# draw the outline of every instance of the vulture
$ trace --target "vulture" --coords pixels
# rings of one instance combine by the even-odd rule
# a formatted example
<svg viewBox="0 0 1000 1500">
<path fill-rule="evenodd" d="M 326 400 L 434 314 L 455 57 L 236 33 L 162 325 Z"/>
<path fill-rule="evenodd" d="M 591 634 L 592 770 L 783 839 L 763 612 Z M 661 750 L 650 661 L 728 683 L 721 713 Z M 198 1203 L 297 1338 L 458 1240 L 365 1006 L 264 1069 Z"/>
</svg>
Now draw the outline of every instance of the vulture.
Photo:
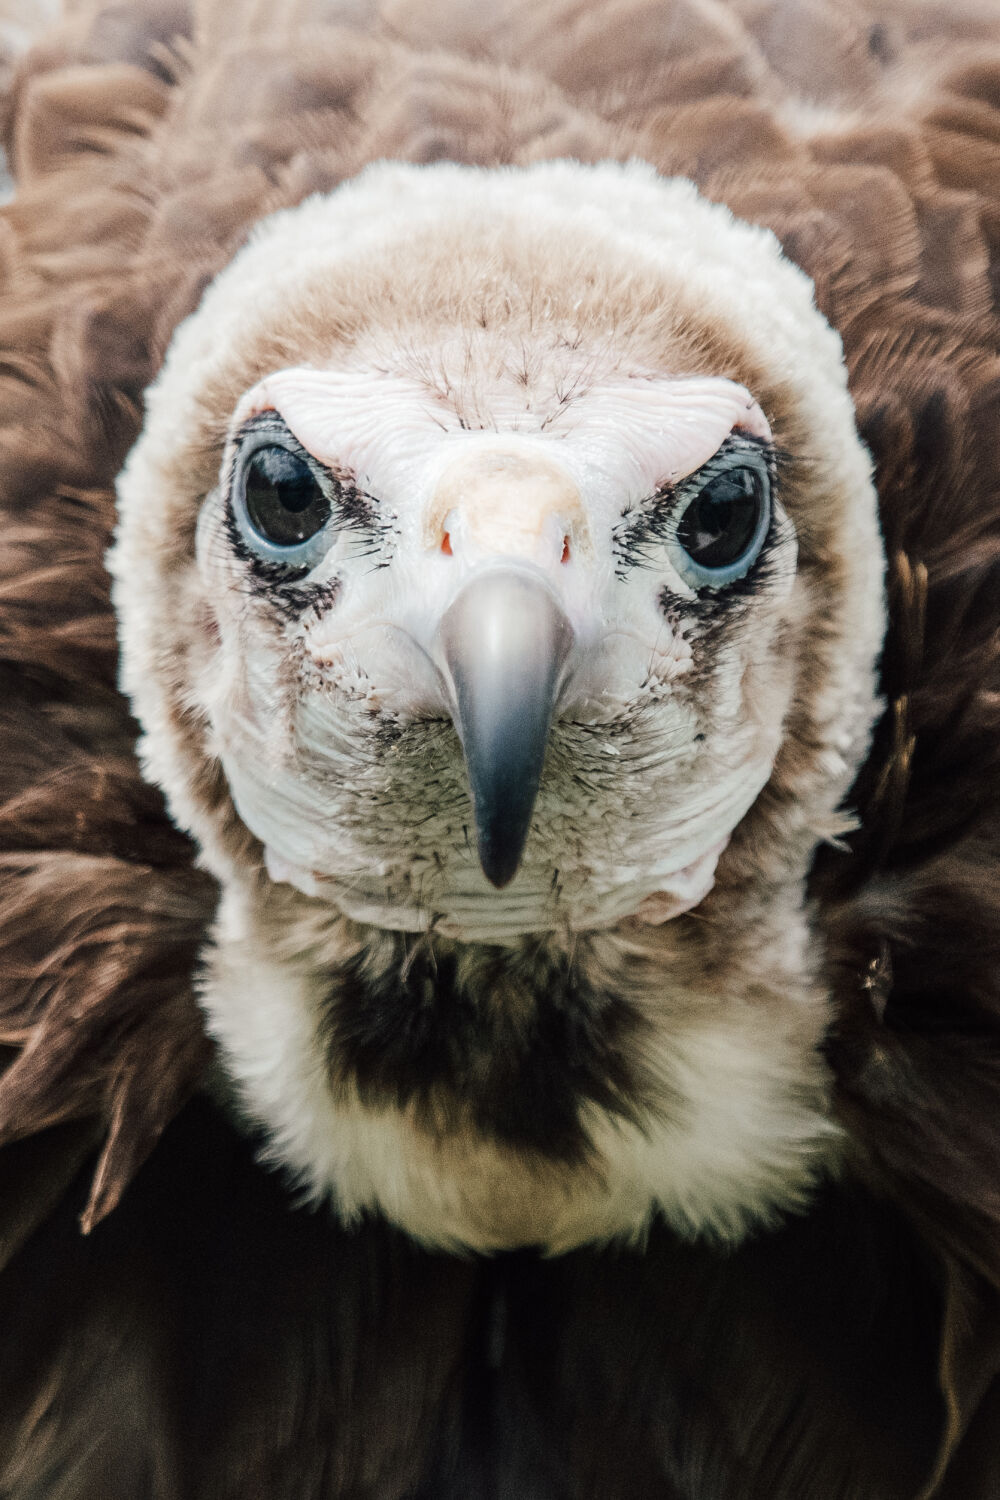
<svg viewBox="0 0 1000 1500">
<path fill-rule="evenodd" d="M 1000 1475 L 1000 11 L 984 0 L 73 0 L 23 47 L 16 12 L 1 33 L 4 143 L 15 190 L 0 214 L 0 1057 L 0 1494 L 7 1500 L 996 1500 Z"/>
</svg>

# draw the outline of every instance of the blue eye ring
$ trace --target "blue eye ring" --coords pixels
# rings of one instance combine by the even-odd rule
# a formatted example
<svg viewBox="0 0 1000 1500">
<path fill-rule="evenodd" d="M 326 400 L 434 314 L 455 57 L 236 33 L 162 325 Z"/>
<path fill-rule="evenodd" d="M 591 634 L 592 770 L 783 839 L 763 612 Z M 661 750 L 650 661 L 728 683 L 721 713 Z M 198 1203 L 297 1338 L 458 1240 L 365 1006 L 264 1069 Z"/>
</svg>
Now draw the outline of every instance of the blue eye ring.
<svg viewBox="0 0 1000 1500">
<path fill-rule="evenodd" d="M 232 514 L 242 543 L 261 561 L 298 571 L 315 568 L 332 545 L 334 534 L 330 524 L 334 507 L 322 472 L 279 419 L 256 423 L 240 444 L 234 465 L 231 492 Z"/>
<path fill-rule="evenodd" d="M 671 559 L 682 580 L 692 588 L 722 588 L 746 576 L 758 558 L 770 530 L 773 510 L 771 468 L 768 449 L 751 439 L 734 435 L 734 439 L 681 490 L 670 542 Z"/>
</svg>

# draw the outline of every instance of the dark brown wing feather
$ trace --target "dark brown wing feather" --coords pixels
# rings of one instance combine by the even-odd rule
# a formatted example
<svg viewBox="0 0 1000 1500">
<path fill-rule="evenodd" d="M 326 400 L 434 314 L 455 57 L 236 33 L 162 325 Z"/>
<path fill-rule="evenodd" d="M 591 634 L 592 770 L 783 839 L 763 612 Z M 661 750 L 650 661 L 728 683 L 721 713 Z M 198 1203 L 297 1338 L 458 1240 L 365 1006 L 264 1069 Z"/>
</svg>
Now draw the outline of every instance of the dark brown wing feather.
<svg viewBox="0 0 1000 1500">
<path fill-rule="evenodd" d="M 959 1445 L 939 1493 L 954 1500 L 997 1494 L 1000 1243 L 1000 466 L 1000 23 L 990 0 L 960 6 L 922 0 L 515 0 L 203 4 L 84 4 L 31 54 L 13 81 L 6 128 L 20 196 L 0 217 L 0 607 L 3 749 L 0 771 L 0 1040 L 12 1050 L 0 1093 L 4 1180 L 0 1490 L 17 1498 L 160 1496 L 650 1497 L 889 1500 L 914 1494 Z M 558 155 L 644 157 L 773 231 L 815 281 L 821 307 L 843 336 L 860 426 L 874 457 L 889 559 L 890 625 L 882 669 L 886 711 L 854 795 L 862 823 L 846 851 L 823 851 L 811 884 L 840 1011 L 830 1048 L 858 1186 L 832 1189 L 810 1218 L 725 1260 L 656 1235 L 645 1259 L 580 1254 L 543 1266 L 524 1256 L 485 1267 L 421 1255 L 383 1228 L 348 1236 L 288 1206 L 206 1104 L 184 1104 L 209 1062 L 190 980 L 215 893 L 137 772 L 129 714 L 115 690 L 115 639 L 102 560 L 113 517 L 112 485 L 172 330 L 261 214 L 333 185 L 376 157 L 518 163 Z M 119 1208 L 84 1242 L 75 1227 L 108 1214 L 167 1123 L 182 1114 Z M 100 1137 L 100 1164 L 62 1193 Z"/>
<path fill-rule="evenodd" d="M 940 1296 L 903 1217 L 859 1191 L 830 1192 L 809 1216 L 731 1256 L 684 1244 L 656 1231 L 644 1254 L 582 1252 L 547 1262 L 525 1253 L 486 1262 L 429 1255 L 383 1224 L 345 1233 L 324 1215 L 292 1210 L 285 1192 L 253 1163 L 249 1146 L 202 1101 L 183 1111 L 118 1208 L 82 1240 L 76 1218 L 89 1190 L 85 1170 L 52 1212 L 51 1193 L 44 1223 L 0 1278 L 0 1492 L 20 1500 L 391 1500 L 687 1500 L 912 1500 L 933 1465 L 945 1410 L 936 1382 Z M 9 1149 L 7 1173 L 27 1174 L 16 1153 L 34 1150 L 31 1166 L 50 1174 L 69 1144 L 41 1137 Z"/>
</svg>

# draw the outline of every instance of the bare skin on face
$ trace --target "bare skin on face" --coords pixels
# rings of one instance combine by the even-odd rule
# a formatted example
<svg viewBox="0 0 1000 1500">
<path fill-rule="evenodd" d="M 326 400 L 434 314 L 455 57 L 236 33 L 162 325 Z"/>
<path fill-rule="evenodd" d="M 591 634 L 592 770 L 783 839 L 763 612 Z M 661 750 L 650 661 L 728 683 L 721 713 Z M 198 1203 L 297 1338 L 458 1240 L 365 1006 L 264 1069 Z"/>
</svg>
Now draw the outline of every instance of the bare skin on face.
<svg viewBox="0 0 1000 1500">
<path fill-rule="evenodd" d="M 547 387 L 523 395 L 516 415 L 498 398 L 497 430 L 469 432 L 457 415 L 405 372 L 286 370 L 269 376 L 241 400 L 233 427 L 271 409 L 316 462 L 362 487 L 387 530 L 369 540 L 335 533 L 310 582 L 295 584 L 299 596 L 337 583 L 335 605 L 313 609 L 294 633 L 319 673 L 281 734 L 271 712 L 223 717 L 224 761 L 241 814 L 265 844 L 268 869 L 312 895 L 322 894 L 354 918 L 391 927 L 510 942 L 527 931 L 603 926 L 629 913 L 659 923 L 699 902 L 711 887 L 719 851 L 769 773 L 781 709 L 752 731 L 704 651 L 697 671 L 690 641 L 698 639 L 706 607 L 674 566 L 669 541 L 649 535 L 631 568 L 606 566 L 629 513 L 640 518 L 739 430 L 766 444 L 770 428 L 748 390 L 726 379 L 599 372 L 593 355 L 582 349 L 572 356 L 591 376 L 566 413 Z M 419 726 L 429 718 L 455 716 L 454 676 L 443 656 L 442 623 L 460 595 L 478 598 L 478 578 L 512 567 L 520 573 L 513 592 L 535 582 L 541 621 L 549 599 L 571 641 L 551 683 L 553 736 L 526 845 L 502 900 L 479 866 L 470 836 L 469 781 L 457 743 L 442 747 Z M 354 713 L 358 702 L 385 715 L 396 739 L 383 795 L 367 818 L 361 811 L 368 782 L 356 785 L 350 765 L 322 773 L 323 744 L 343 737 L 331 716 Z M 527 736 L 515 686 L 533 675 L 538 662 L 527 642 L 524 662 L 508 661 L 512 700 L 501 740 Z M 786 540 L 772 550 L 769 596 L 777 601 L 790 585 L 795 549 Z M 738 680 L 755 636 L 744 621 L 726 677 Z M 586 782 L 611 796 L 619 816 L 595 820 Z M 586 725 L 619 723 L 618 737 L 605 736 L 594 757 L 586 746 Z M 274 702 L 287 675 L 280 642 L 271 668 Z M 696 686 L 709 670 L 721 685 L 715 700 Z M 678 604 L 672 621 L 663 613 L 664 584 Z M 500 616 L 482 625 L 481 639 L 495 641 Z M 574 735 L 586 754 L 577 764 L 565 748 Z M 222 573 L 208 586 L 228 588 Z"/>
<path fill-rule="evenodd" d="M 593 548 L 584 507 L 575 481 L 547 453 L 498 442 L 458 457 L 448 465 L 438 482 L 424 522 L 424 541 L 428 550 L 441 549 L 447 536 L 451 556 L 459 549 L 467 558 L 484 561 L 512 556 L 549 568 L 575 554 L 591 555 Z"/>
</svg>

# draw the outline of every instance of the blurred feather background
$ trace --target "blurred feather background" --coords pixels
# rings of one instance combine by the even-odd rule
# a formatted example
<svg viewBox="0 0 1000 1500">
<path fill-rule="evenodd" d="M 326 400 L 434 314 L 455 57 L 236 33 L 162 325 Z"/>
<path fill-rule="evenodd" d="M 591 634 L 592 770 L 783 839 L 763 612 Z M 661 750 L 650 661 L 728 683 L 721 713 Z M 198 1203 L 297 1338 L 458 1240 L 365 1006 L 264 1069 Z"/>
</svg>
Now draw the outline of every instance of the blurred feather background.
<svg viewBox="0 0 1000 1500">
<path fill-rule="evenodd" d="M 18 60 L 42 31 L 59 18 L 63 10 L 62 0 L 0 0 L 0 112 L 2 112 L 11 76 Z M 13 193 L 13 185 L 7 166 L 5 154 L 0 146 L 0 203 L 8 200 Z"/>
</svg>

